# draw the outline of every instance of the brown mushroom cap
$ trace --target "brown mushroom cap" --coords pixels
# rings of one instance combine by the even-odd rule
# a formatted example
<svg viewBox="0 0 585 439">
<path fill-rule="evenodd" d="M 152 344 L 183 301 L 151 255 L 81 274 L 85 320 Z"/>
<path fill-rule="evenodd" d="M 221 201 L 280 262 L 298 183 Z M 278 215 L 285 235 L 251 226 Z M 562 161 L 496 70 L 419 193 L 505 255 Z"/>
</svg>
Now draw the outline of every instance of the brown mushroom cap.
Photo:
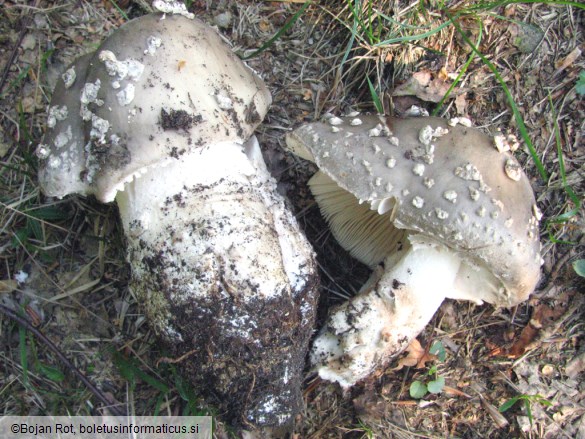
<svg viewBox="0 0 585 439">
<path fill-rule="evenodd" d="M 333 232 L 345 248 L 358 248 L 360 242 L 373 234 L 393 237 L 374 253 L 362 253 L 364 262 L 374 265 L 380 262 L 401 235 L 399 229 L 433 239 L 457 252 L 466 263 L 458 277 L 459 287 L 453 297 L 489 302 L 501 306 L 510 306 L 525 300 L 534 289 L 539 278 L 541 262 L 537 212 L 534 196 L 528 180 L 511 154 L 497 152 L 492 138 L 475 129 L 462 126 L 449 126 L 446 120 L 432 117 L 396 119 L 373 116 L 360 116 L 356 118 L 335 118 L 302 126 L 287 136 L 287 143 L 292 150 L 311 157 L 325 176 L 315 176 L 310 184 L 319 202 L 319 191 L 324 199 L 344 198 L 327 187 L 328 177 L 359 201 L 344 213 L 323 212 L 330 217 Z M 481 291 L 466 291 L 467 280 L 476 272 L 482 272 L 488 286 Z M 386 220 L 381 221 L 378 213 L 386 215 Z M 518 171 L 509 176 L 511 167 Z M 320 202 L 322 210 L 330 210 Z M 325 202 L 329 207 L 335 202 Z"/>
<path fill-rule="evenodd" d="M 55 94 L 52 105 L 64 105 L 69 115 L 57 125 L 48 127 L 45 143 L 38 148 L 41 164 L 40 182 L 48 195 L 61 197 L 70 193 L 95 194 L 101 201 L 112 201 L 123 184 L 146 170 L 210 143 L 247 140 L 265 115 L 271 100 L 269 92 L 259 77 L 234 54 L 215 31 L 201 21 L 174 15 L 161 19 L 162 14 L 151 14 L 128 22 L 103 42 L 92 57 L 76 64 L 77 77 L 69 89 L 61 82 L 57 87 L 63 94 Z M 55 141 L 70 138 L 65 144 Z"/>
</svg>

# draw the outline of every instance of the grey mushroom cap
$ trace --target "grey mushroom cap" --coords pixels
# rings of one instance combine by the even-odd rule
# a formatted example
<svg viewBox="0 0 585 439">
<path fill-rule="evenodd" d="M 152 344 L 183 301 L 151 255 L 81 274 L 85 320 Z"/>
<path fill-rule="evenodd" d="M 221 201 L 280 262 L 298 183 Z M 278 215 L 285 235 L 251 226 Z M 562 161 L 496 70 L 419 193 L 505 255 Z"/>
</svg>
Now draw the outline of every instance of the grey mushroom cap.
<svg viewBox="0 0 585 439">
<path fill-rule="evenodd" d="M 72 84 L 59 83 L 51 105 L 66 106 L 68 116 L 58 124 L 49 126 L 43 144 L 39 146 L 38 153 L 41 163 L 40 183 L 47 195 L 62 197 L 70 193 L 93 194 L 102 201 L 112 201 L 123 184 L 154 166 L 159 166 L 197 148 L 212 143 L 247 140 L 264 117 L 271 102 L 270 93 L 260 78 L 235 55 L 212 28 L 198 20 L 176 15 L 167 16 L 163 20 L 161 14 L 150 14 L 128 22 L 104 41 L 92 56 L 72 66 L 77 75 Z M 65 143 L 57 143 L 56 139 L 70 139 Z"/>
<path fill-rule="evenodd" d="M 466 280 L 476 272 L 487 270 L 493 278 L 486 279 L 491 285 L 479 292 L 470 291 L 463 296 L 453 297 L 488 302 L 498 306 L 511 306 L 525 300 L 533 291 L 539 279 L 541 261 L 538 228 L 538 212 L 530 183 L 512 154 L 498 152 L 491 137 L 475 129 L 459 125 L 450 127 L 445 119 L 431 117 L 395 119 L 369 115 L 307 124 L 288 134 L 286 141 L 290 150 L 313 160 L 324 175 L 314 177 L 314 184 L 325 184 L 329 178 L 358 200 L 352 208 L 356 211 L 370 211 L 370 222 L 383 225 L 385 235 L 391 235 L 391 243 L 381 244 L 382 248 L 369 253 L 357 252 L 363 262 L 373 266 L 382 261 L 391 247 L 399 245 L 401 231 L 430 238 L 457 252 L 466 263 L 459 278 L 464 292 Z M 355 223 L 364 219 L 345 217 L 344 231 L 332 230 L 340 242 L 350 250 L 375 232 L 370 230 L 358 232 L 352 236 L 352 230 L 360 229 Z"/>
<path fill-rule="evenodd" d="M 41 164 L 38 177 L 45 193 L 52 196 L 63 196 L 69 193 L 85 193 L 87 184 L 80 176 L 84 170 L 86 158 L 85 149 L 86 140 L 82 124 L 78 122 L 81 105 L 80 97 L 84 81 L 76 79 L 85 77 L 92 53 L 82 56 L 69 66 L 56 85 L 48 112 L 47 129 L 42 144 L 38 147 L 36 152 Z"/>
</svg>

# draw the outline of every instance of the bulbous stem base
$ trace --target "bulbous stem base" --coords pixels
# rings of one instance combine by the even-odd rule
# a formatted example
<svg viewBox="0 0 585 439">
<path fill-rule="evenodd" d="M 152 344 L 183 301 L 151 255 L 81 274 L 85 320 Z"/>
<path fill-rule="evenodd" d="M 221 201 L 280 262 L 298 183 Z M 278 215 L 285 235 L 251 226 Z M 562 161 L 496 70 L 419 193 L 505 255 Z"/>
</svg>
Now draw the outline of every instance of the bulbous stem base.
<svg viewBox="0 0 585 439">
<path fill-rule="evenodd" d="M 117 198 L 128 243 L 128 258 L 133 270 L 131 288 L 147 315 L 150 323 L 175 358 L 182 358 L 176 366 L 212 404 L 228 415 L 223 417 L 232 423 L 259 426 L 278 426 L 290 423 L 302 405 L 300 386 L 305 356 L 314 321 L 317 290 L 316 266 L 311 248 L 276 190 L 275 183 L 259 160 L 254 146 L 229 143 L 204 147 L 194 155 L 171 161 L 168 165 L 152 170 L 127 185 Z"/>
</svg>

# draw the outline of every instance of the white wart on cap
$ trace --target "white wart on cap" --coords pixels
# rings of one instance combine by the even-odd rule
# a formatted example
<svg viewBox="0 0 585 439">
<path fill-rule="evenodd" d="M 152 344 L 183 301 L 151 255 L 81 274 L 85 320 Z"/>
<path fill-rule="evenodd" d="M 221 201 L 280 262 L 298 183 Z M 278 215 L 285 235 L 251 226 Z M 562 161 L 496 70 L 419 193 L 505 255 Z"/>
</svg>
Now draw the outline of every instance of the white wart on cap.
<svg viewBox="0 0 585 439">
<path fill-rule="evenodd" d="M 510 175 L 511 164 L 517 172 L 520 168 L 512 154 L 498 152 L 492 138 L 475 129 L 460 125 L 449 126 L 447 121 L 437 118 L 388 119 L 376 116 L 360 116 L 361 125 L 357 125 L 348 118 L 332 126 L 329 121 L 312 123 L 300 127 L 286 137 L 290 149 L 312 159 L 320 170 L 309 183 L 322 212 L 339 242 L 360 260 L 372 267 L 384 261 L 385 270 L 355 299 L 332 312 L 327 325 L 315 342 L 312 357 L 320 374 L 348 386 L 365 377 L 378 365 L 403 349 L 424 327 L 444 298 L 465 299 L 480 303 L 484 301 L 500 306 L 511 306 L 524 301 L 534 289 L 539 277 L 541 260 L 535 199 L 527 177 L 520 171 Z"/>
</svg>

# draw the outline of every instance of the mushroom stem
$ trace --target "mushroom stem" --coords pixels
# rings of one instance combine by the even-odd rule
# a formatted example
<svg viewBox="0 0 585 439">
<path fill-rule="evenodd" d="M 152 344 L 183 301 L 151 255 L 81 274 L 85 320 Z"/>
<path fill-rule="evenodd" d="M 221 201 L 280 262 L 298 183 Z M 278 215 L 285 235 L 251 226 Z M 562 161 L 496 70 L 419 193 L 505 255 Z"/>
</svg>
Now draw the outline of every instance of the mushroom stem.
<svg viewBox="0 0 585 439">
<path fill-rule="evenodd" d="M 291 423 L 303 404 L 299 386 L 306 350 L 314 321 L 316 282 L 311 249 L 301 233 L 292 214 L 286 209 L 262 160 L 256 140 L 252 139 L 243 145 L 233 141 L 215 144 L 173 159 L 164 166 L 151 169 L 125 185 L 124 191 L 118 193 L 117 200 L 128 243 L 128 259 L 133 267 L 131 289 L 145 309 L 151 324 L 166 343 L 173 357 L 180 358 L 182 371 L 192 378 L 196 386 L 213 389 L 213 404 L 221 406 L 234 423 L 253 424 L 257 426 L 281 426 Z"/>
<path fill-rule="evenodd" d="M 234 184 L 249 185 L 248 177 L 255 174 L 254 164 L 249 159 L 243 146 L 235 142 L 228 141 L 204 147 L 197 151 L 180 157 L 167 159 L 164 163 L 140 170 L 117 192 L 116 199 L 126 234 L 130 237 L 144 238 L 144 234 L 157 233 L 167 225 L 176 225 L 177 221 L 189 221 L 185 204 L 190 202 L 187 198 L 188 188 L 202 185 L 207 188 L 211 185 Z M 180 208 L 174 210 L 161 208 L 161 206 L 175 204 Z M 200 203 L 199 199 L 192 202 Z M 186 199 L 179 200 L 179 196 Z"/>
<path fill-rule="evenodd" d="M 460 257 L 445 246 L 424 238 L 419 235 L 409 237 L 410 243 L 401 250 L 385 259 L 385 271 L 377 269 L 357 296 L 340 306 L 330 314 L 327 323 L 313 345 L 311 360 L 321 378 L 338 382 L 343 388 L 348 388 L 367 376 L 393 356 L 403 351 L 418 334 L 423 330 L 445 298 L 451 294 L 461 263 Z"/>
</svg>

